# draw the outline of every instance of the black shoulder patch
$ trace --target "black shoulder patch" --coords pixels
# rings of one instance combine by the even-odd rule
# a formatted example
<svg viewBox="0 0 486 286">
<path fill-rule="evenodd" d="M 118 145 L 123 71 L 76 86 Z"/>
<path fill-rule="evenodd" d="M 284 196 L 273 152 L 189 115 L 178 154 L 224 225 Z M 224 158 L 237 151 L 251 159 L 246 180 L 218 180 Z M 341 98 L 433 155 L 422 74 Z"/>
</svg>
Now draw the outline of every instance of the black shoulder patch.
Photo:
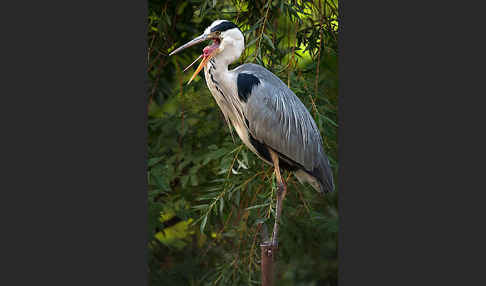
<svg viewBox="0 0 486 286">
<path fill-rule="evenodd" d="M 245 73 L 239 73 L 237 77 L 237 83 L 238 95 L 240 99 L 241 100 L 245 102 L 247 102 L 247 101 L 250 96 L 253 87 L 259 84 L 260 84 L 260 80 L 255 76 L 251 74 Z"/>
<path fill-rule="evenodd" d="M 238 28 L 239 29 L 235 24 L 229 21 L 224 21 L 219 24 L 213 27 L 210 31 L 213 32 L 220 31 L 218 32 L 223 32 L 230 29 L 234 28 Z"/>
</svg>

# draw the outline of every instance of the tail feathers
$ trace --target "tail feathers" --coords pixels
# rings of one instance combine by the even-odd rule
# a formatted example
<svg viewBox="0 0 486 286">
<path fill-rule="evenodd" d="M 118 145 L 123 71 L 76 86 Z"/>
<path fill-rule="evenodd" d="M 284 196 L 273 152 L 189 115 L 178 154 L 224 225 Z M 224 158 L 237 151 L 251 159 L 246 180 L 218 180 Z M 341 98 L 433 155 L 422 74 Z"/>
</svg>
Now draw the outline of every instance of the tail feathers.
<svg viewBox="0 0 486 286">
<path fill-rule="evenodd" d="M 302 183 L 306 182 L 310 184 L 317 191 L 323 194 L 331 192 L 335 190 L 334 180 L 333 179 L 333 174 L 329 162 L 327 158 L 323 158 L 320 164 L 318 165 L 311 171 L 304 170 L 300 169 L 294 172 L 294 173 L 298 180 Z"/>
<path fill-rule="evenodd" d="M 317 178 L 320 183 L 321 192 L 327 193 L 335 190 L 335 188 L 332 170 L 328 158 L 321 160 L 321 162 L 320 167 L 315 170 L 317 171 L 312 174 Z"/>
</svg>

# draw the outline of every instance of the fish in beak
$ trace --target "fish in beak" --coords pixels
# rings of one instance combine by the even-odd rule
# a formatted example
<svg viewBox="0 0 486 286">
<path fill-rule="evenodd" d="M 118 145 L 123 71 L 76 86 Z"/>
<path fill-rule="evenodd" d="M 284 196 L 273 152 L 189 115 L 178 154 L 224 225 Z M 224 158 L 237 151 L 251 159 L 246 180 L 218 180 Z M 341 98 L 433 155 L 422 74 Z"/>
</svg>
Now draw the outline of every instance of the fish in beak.
<svg viewBox="0 0 486 286">
<path fill-rule="evenodd" d="M 194 62 L 184 69 L 184 73 L 188 69 L 202 57 L 203 59 L 190 79 L 188 83 L 189 85 L 196 76 L 207 64 L 210 59 L 215 55 L 218 50 L 220 43 L 220 39 L 217 37 L 212 37 L 203 34 L 194 39 L 178 48 L 169 54 L 170 56 L 177 53 L 182 50 L 209 39 L 213 40 L 213 43 L 211 45 L 207 46 L 203 49 L 203 54 L 198 57 Z"/>
</svg>

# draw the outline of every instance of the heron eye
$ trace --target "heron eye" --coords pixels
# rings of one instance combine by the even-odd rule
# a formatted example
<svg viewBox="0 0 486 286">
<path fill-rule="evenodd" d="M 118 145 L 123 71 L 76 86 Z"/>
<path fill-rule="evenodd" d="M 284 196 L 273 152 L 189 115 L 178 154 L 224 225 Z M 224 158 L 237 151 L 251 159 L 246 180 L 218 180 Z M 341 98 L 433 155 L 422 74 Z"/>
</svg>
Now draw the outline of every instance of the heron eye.
<svg viewBox="0 0 486 286">
<path fill-rule="evenodd" d="M 221 32 L 219 31 L 217 31 L 215 32 L 216 36 L 220 36 Z"/>
</svg>

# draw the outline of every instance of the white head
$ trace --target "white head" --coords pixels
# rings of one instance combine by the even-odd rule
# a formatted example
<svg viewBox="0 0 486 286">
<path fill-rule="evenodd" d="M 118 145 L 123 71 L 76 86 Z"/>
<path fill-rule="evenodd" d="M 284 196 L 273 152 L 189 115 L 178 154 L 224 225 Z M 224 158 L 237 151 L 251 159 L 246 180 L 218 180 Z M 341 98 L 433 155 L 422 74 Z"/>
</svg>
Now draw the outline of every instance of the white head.
<svg viewBox="0 0 486 286">
<path fill-rule="evenodd" d="M 214 52 L 214 56 L 216 60 L 221 61 L 228 65 L 237 60 L 241 55 L 244 49 L 244 37 L 242 33 L 238 27 L 234 24 L 226 20 L 216 20 L 205 30 L 204 34 L 213 39 L 213 44 L 209 46 L 208 45 L 209 49 L 217 44 L 217 48 Z"/>
<path fill-rule="evenodd" d="M 244 36 L 238 27 L 230 21 L 224 20 L 215 20 L 209 27 L 205 29 L 204 33 L 170 53 L 170 55 L 174 54 L 186 48 L 206 40 L 212 40 L 212 44 L 205 47 L 202 54 L 203 60 L 189 82 L 195 77 L 211 58 L 215 58 L 216 61 L 221 62 L 225 65 L 228 65 L 237 60 L 241 55 L 244 49 Z"/>
</svg>

